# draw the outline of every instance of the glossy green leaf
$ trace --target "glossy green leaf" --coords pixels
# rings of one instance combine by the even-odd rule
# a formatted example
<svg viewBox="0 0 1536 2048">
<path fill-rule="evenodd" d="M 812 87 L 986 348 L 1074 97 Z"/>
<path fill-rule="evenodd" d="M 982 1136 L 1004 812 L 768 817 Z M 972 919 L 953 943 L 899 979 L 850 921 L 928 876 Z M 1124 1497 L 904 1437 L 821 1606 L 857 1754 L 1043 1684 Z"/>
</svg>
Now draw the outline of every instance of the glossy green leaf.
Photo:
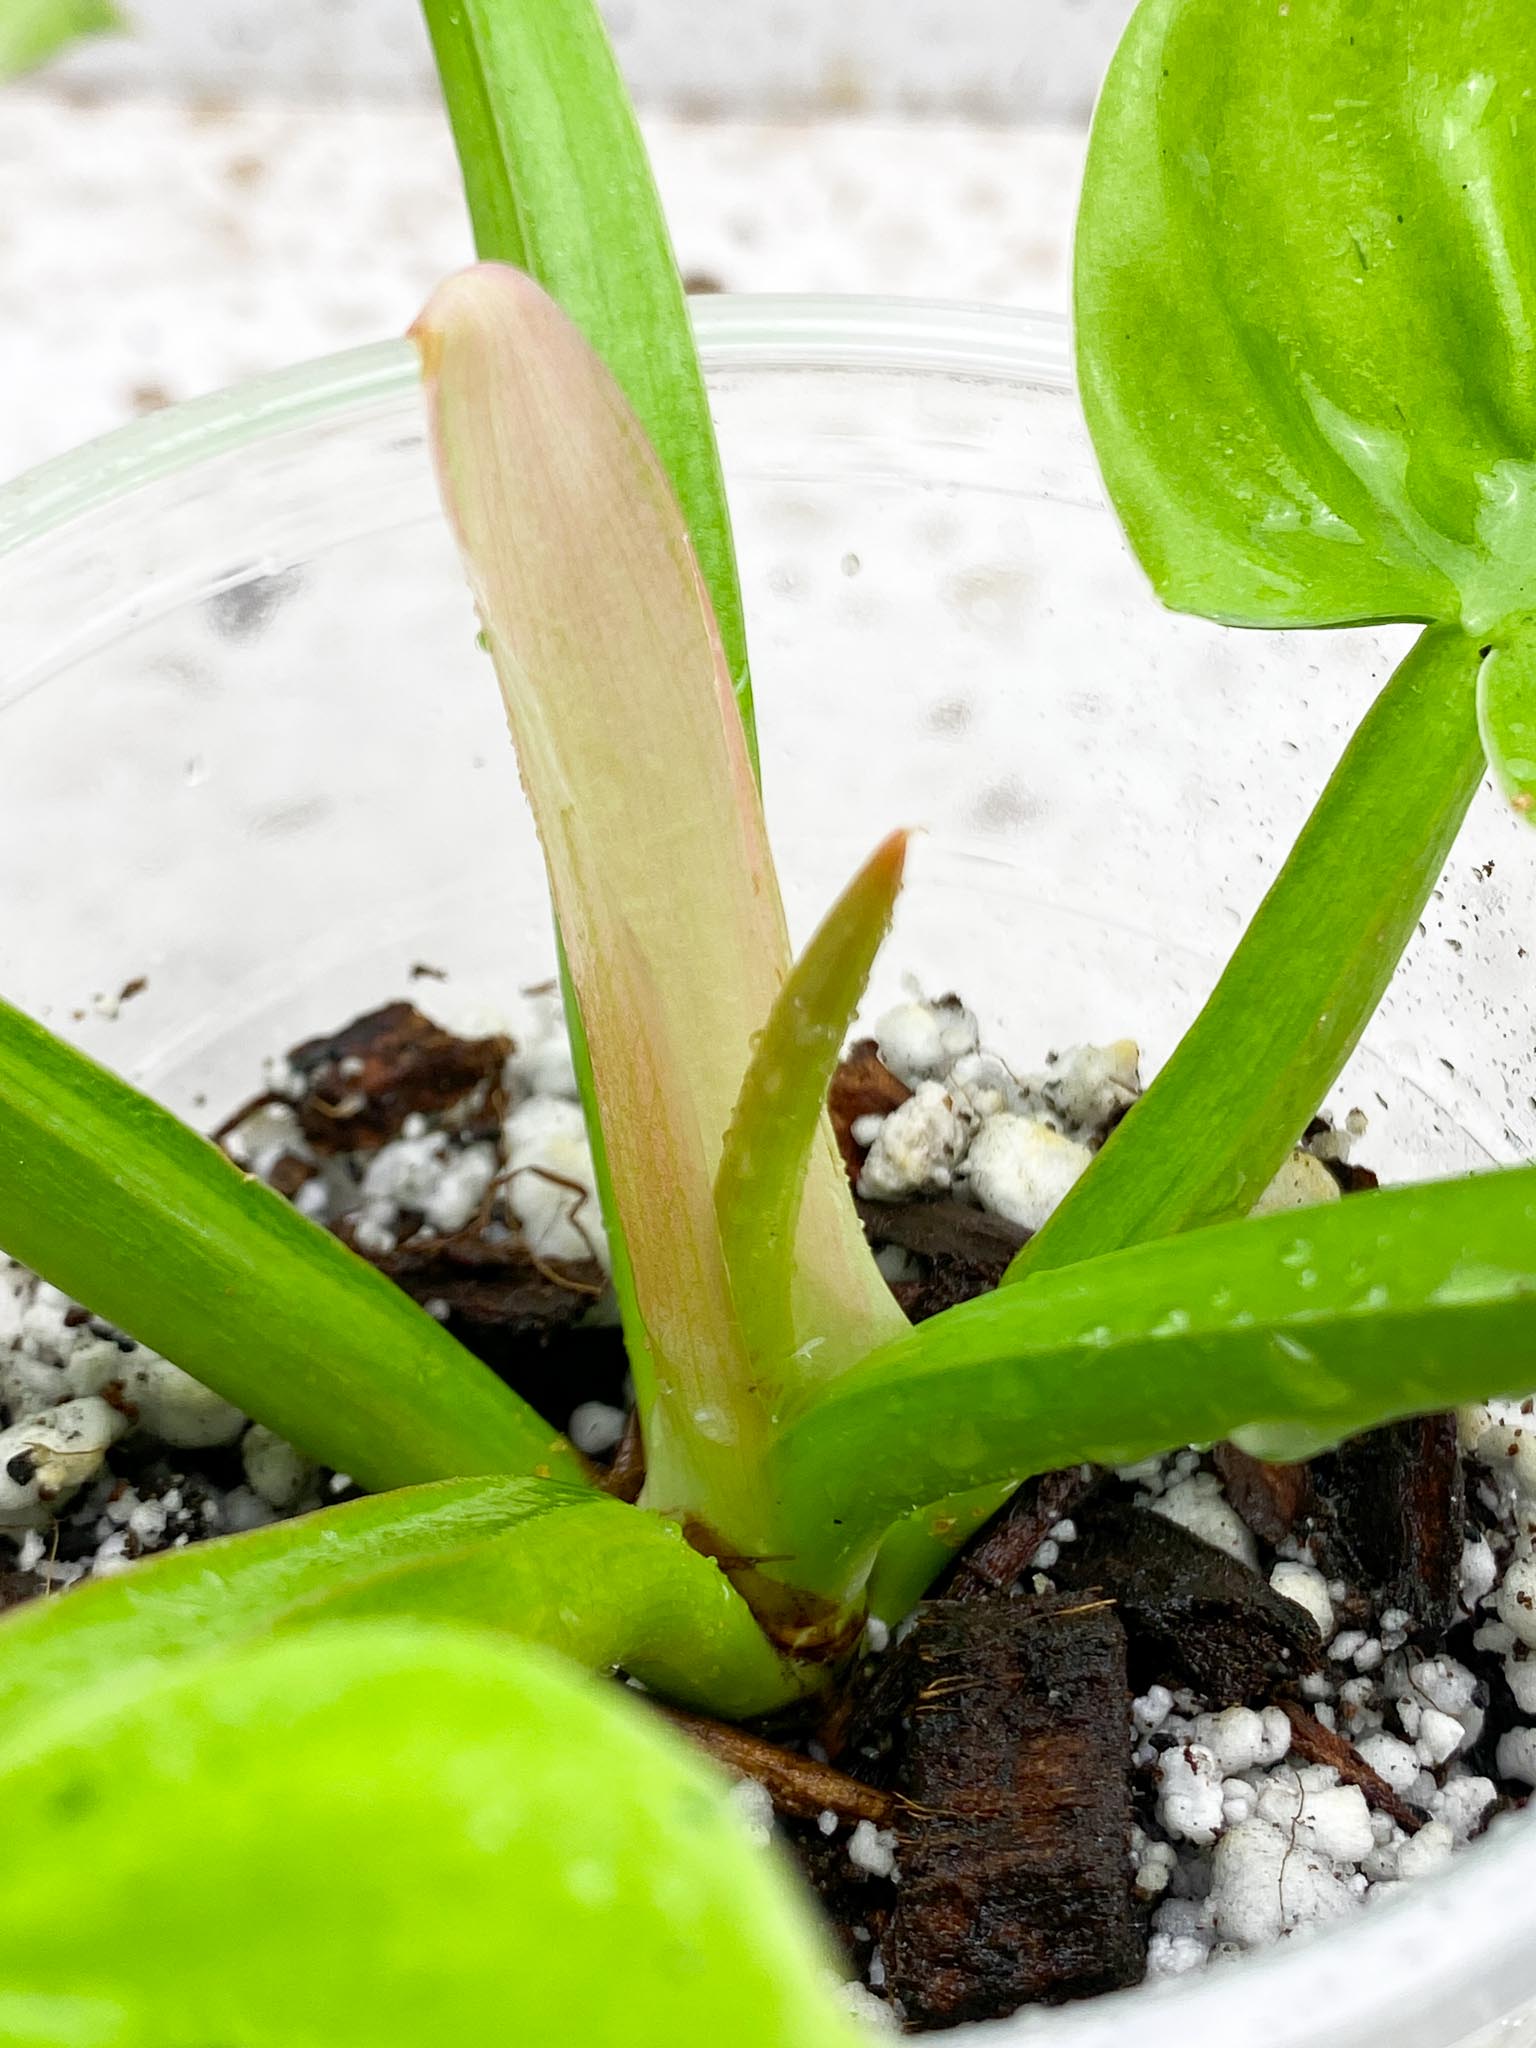
<svg viewBox="0 0 1536 2048">
<path fill-rule="evenodd" d="M 374 1575 L 405 1561 L 458 1552 L 475 1541 L 499 1534 L 567 1500 L 571 1489 L 551 1483 L 510 1479 L 471 1479 L 405 1488 L 144 1559 L 130 1572 L 90 1580 L 67 1597 L 27 1601 L 0 1617 L 0 1755 L 8 1738 L 103 1676 L 221 1647 L 269 1627 L 274 1617 L 327 1587 Z"/>
<path fill-rule="evenodd" d="M 803 1534 L 805 1550 L 789 1567 L 798 1581 L 842 1599 L 860 1581 L 885 1530 L 915 1505 L 1088 1459 L 1117 1466 L 1180 1444 L 1217 1440 L 1247 1426 L 1285 1425 L 1292 1449 L 1309 1449 L 1407 1414 L 1526 1389 L 1536 1340 L 1536 1168 L 1520 1168 L 1451 1182 L 1359 1195 L 1339 1204 L 1206 1228 L 1044 1273 L 1023 1287 L 1001 1289 L 930 1320 L 804 1405 L 775 1449 L 773 1477 L 785 1523 Z"/>
<path fill-rule="evenodd" d="M 1424 634 L 1368 713 L 1206 1004 L 1163 1069 L 1044 1226 L 1010 1265 L 1009 1281 L 1246 1212 L 1265 1188 L 1336 1079 L 1381 999 L 1441 872 L 1483 770 L 1474 709 L 1478 646 L 1452 627 Z"/>
<path fill-rule="evenodd" d="M 834 2009 L 829 1952 L 787 1867 L 752 1842 L 732 1809 L 725 1782 L 631 1698 L 579 1676 L 545 1653 L 464 1629 L 342 1625 L 202 1659 L 136 1683 L 105 1680 L 39 1723 L 0 1777 L 13 1844 L 0 1884 L 7 1940 L 7 2038 L 38 2048 L 208 2048 L 419 2048 L 424 2043 L 499 2040 L 539 2048 L 851 2048 L 856 2034 Z"/>
<path fill-rule="evenodd" d="M 772 1649 L 717 1565 L 686 1546 L 677 1527 L 588 1489 L 531 1480 L 475 1480 L 399 1490 L 146 1561 L 132 1573 L 92 1582 L 68 1599 L 27 1603 L 0 1623 L 0 1728 L 11 1732 L 106 1671 L 173 1659 L 283 1626 L 308 1626 L 335 1615 L 466 1621 L 539 1642 L 598 1672 L 620 1666 L 679 1703 L 740 1717 L 769 1711 L 798 1695 L 816 1675 L 789 1669 Z"/>
<path fill-rule="evenodd" d="M 1477 711 L 1482 744 L 1499 786 L 1517 811 L 1529 815 L 1536 806 L 1536 620 L 1525 620 L 1490 652 L 1479 673 Z"/>
<path fill-rule="evenodd" d="M 106 1673 L 165 1662 L 286 1626 L 306 1627 L 336 1617 L 463 1621 L 538 1642 L 597 1672 L 620 1666 L 666 1697 L 713 1712 L 743 1717 L 768 1711 L 797 1696 L 816 1675 L 785 1666 L 717 1565 L 686 1545 L 677 1527 L 590 1489 L 535 1480 L 487 1479 L 402 1489 L 146 1560 L 129 1573 L 89 1582 L 66 1599 L 28 1602 L 0 1622 L 0 1761 L 9 1735 Z"/>
<path fill-rule="evenodd" d="M 1169 605 L 1241 624 L 1297 625 L 1398 617 L 1460 621 L 1479 640 L 1536 606 L 1536 142 L 1536 55 L 1527 0 L 1476 0 L 1420 7 L 1361 0 L 1143 0 L 1112 65 L 1095 121 L 1078 228 L 1076 321 L 1082 394 L 1106 480 L 1135 549 Z"/>
<path fill-rule="evenodd" d="M 494 1472 L 580 1477 L 586 1467 L 566 1442 L 393 1284 L 156 1104 L 7 1005 L 0 1004 L 0 1247 L 308 1452 L 374 1488 Z"/>
<path fill-rule="evenodd" d="M 907 835 L 898 831 L 881 844 L 834 905 L 788 976 L 756 1043 L 730 1123 L 716 1180 L 715 1200 L 726 1267 L 753 1370 L 785 1385 L 832 1376 L 898 1331 L 905 1320 L 886 1292 L 880 1316 L 817 1334 L 820 1340 L 797 1352 L 793 1300 L 801 1202 L 813 1149 L 834 1147 L 826 1110 L 827 1090 L 876 956 L 888 930 L 904 871 Z"/>
<path fill-rule="evenodd" d="M 461 162 L 478 255 L 526 270 L 567 310 L 607 364 L 643 427 L 679 499 L 714 611 L 726 662 L 751 748 L 752 709 L 742 608 L 728 510 L 709 406 L 680 277 L 639 128 L 593 0 L 422 0 Z"/>
<path fill-rule="evenodd" d="M 121 12 L 108 0 L 0 0 L 0 81 L 44 63 L 78 37 L 121 30 L 125 25 Z"/>
<path fill-rule="evenodd" d="M 746 1603 L 717 1563 L 690 1547 L 679 1524 L 591 1491 L 566 1488 L 564 1500 L 500 1533 L 489 1533 L 452 1552 L 437 1549 L 372 1572 L 334 1579 L 273 1619 L 282 1627 L 309 1627 L 338 1618 L 450 1621 L 494 1628 L 558 1652 L 594 1673 L 621 1669 L 667 1700 L 726 1718 L 744 1719 L 777 1710 L 816 1688 L 826 1672 L 811 1665 L 791 1666 L 771 1647 Z"/>
<path fill-rule="evenodd" d="M 725 1135 L 753 1046 L 790 969 L 787 934 L 756 787 L 703 586 L 668 482 L 615 383 L 572 323 L 532 281 L 503 265 L 483 265 L 443 285 L 418 324 L 439 475 L 499 678 L 546 861 L 587 1036 L 652 1375 L 636 1378 L 648 1449 L 647 1501 L 665 1512 L 695 1511 L 742 1550 L 754 1528 L 769 1393 L 752 1384 L 721 1250 L 712 1193 Z M 812 1148 L 796 1252 L 797 1342 L 891 1312 L 883 1282 L 870 1260 L 832 1147 Z"/>
</svg>

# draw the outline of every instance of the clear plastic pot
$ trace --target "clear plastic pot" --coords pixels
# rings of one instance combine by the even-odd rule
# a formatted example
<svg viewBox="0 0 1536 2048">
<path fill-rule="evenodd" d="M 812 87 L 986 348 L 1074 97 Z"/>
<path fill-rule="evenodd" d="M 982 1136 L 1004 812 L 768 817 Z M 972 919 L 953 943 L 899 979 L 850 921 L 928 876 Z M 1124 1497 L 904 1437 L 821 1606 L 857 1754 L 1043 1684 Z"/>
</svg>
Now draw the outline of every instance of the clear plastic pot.
<svg viewBox="0 0 1536 2048">
<path fill-rule="evenodd" d="M 0 991 L 205 1124 L 254 1089 L 264 1057 L 402 993 L 454 1023 L 507 1015 L 552 966 L 543 878 L 493 687 L 432 489 L 410 349 L 393 343 L 296 369 L 142 421 L 0 491 Z M 958 989 L 981 1015 L 985 1041 L 1027 1068 L 1065 1042 L 1134 1035 L 1154 1068 L 1190 1019 L 1408 631 L 1244 635 L 1169 616 L 1156 607 L 1107 512 L 1073 396 L 1062 326 L 1024 314 L 894 303 L 713 299 L 696 308 L 734 503 L 747 594 L 769 815 L 797 937 L 891 825 L 927 827 L 868 1007 L 875 1012 L 914 974 L 931 994 Z M 1536 1832 L 1513 1822 L 1455 1869 L 1322 1936 L 1160 1991 L 976 2030 L 968 2038 L 1171 2047 L 1446 2048 L 1536 2040 L 1517 2012 L 1536 1997 Z M 1536 839 L 1484 792 L 1399 977 L 1330 1104 L 1369 1115 L 1362 1157 L 1391 1179 L 1477 1168 L 1536 1151 L 1536 1037 L 1526 1024 Z"/>
</svg>

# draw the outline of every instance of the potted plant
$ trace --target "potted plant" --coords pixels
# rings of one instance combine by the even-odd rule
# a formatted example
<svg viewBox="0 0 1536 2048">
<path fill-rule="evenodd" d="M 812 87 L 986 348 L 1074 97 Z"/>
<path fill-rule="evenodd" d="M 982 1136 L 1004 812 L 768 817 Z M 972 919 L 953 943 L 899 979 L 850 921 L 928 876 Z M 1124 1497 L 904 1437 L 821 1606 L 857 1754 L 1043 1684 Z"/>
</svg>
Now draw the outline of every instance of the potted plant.
<svg viewBox="0 0 1536 2048">
<path fill-rule="evenodd" d="M 752 772 L 750 706 L 729 531 L 681 301 L 601 34 L 584 9 L 430 8 L 484 252 L 521 259 L 576 316 L 514 270 L 491 266 L 444 286 L 418 326 L 441 477 L 509 710 L 568 953 L 575 1038 L 646 1457 L 639 1503 L 604 1495 L 571 1447 L 367 1266 L 163 1113 L 15 1012 L 0 1039 L 0 1241 L 32 1267 L 286 1437 L 375 1489 L 367 1500 L 147 1565 L 9 1622 L 7 1786 L 33 1857 L 12 2026 L 26 2040 L 194 2037 L 380 2039 L 513 2006 L 529 2039 L 686 2037 L 726 2021 L 744 2040 L 843 2038 L 792 1895 L 731 1831 L 707 1782 L 626 1704 L 485 1633 L 496 1627 L 720 1718 L 754 1718 L 823 1691 L 867 1624 L 896 1624 L 963 1537 L 1030 1476 L 1224 1439 L 1295 1458 L 1395 1416 L 1525 1389 L 1532 1193 L 1523 1169 L 1245 1222 L 1352 1049 L 1421 914 L 1482 771 L 1475 718 L 1517 807 L 1523 802 L 1518 449 L 1414 430 L 1407 469 L 1349 378 L 1402 404 L 1406 375 L 1363 360 L 1357 315 L 1298 314 L 1288 268 L 1253 312 L 1224 300 L 1233 216 L 1256 237 L 1243 269 L 1261 277 L 1275 130 L 1290 148 L 1322 74 L 1358 114 L 1347 203 L 1368 209 L 1400 170 L 1375 79 L 1398 77 L 1364 29 L 1341 57 L 1333 19 L 1245 14 L 1253 98 L 1210 101 L 1211 7 L 1157 3 L 1138 14 L 1101 108 L 1081 228 L 1079 348 L 1099 456 L 1132 538 L 1169 600 L 1256 625 L 1421 615 L 1432 625 L 1362 726 L 1192 1032 L 993 1292 L 909 1328 L 867 1252 L 822 1105 L 903 872 L 900 835 L 872 854 L 792 965 Z M 170 1939 L 200 1931 L 173 1991 L 131 1914 L 106 1917 L 92 1963 L 70 1975 L 39 1873 L 97 1843 L 109 1897 L 131 1890 L 156 1813 L 182 1827 L 202 1811 L 245 1878 L 213 1894 L 190 1862 L 167 1899 Z M 273 1810 L 315 1800 L 369 1875 L 344 1917 L 317 1904 L 322 1877 Z M 1173 391 L 1156 337 L 1169 278 L 1178 320 L 1205 301 L 1217 346 Z M 1503 136 L 1499 81 L 1520 76 L 1513 25 L 1492 8 L 1477 137 Z M 1387 250 L 1349 307 L 1402 285 Z M 552 139 L 579 114 L 592 145 L 577 165 Z M 623 1970 L 571 1977 L 595 1946 L 616 1943 Z M 252 1942 L 239 1911 L 270 1917 L 271 1950 Z M 372 1872 L 400 1845 L 422 1876 Z M 1404 35 L 1393 9 L 1375 10 L 1374 38 Z M 593 1775 L 594 1753 L 622 1760 L 622 1783 Z M 693 2003 L 664 1999 L 682 1957 Z M 1409 269 L 1415 314 L 1434 293 Z"/>
</svg>

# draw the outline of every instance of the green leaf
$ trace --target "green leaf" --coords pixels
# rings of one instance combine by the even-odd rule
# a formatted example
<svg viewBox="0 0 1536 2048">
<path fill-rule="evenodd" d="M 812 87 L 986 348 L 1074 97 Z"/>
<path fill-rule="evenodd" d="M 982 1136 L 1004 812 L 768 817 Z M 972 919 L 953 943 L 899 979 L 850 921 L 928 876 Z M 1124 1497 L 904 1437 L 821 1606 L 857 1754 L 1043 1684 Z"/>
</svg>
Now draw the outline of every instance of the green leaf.
<svg viewBox="0 0 1536 2048">
<path fill-rule="evenodd" d="M 1528 815 L 1536 804 L 1536 621 L 1527 620 L 1491 650 L 1479 673 L 1477 704 L 1478 723 L 1483 747 L 1498 783 L 1514 809 Z"/>
<path fill-rule="evenodd" d="M 714 1192 L 725 1264 L 753 1370 L 783 1385 L 830 1377 L 896 1333 L 905 1320 L 893 1304 L 878 1320 L 827 1332 L 804 1354 L 795 1352 L 794 1283 L 802 1200 L 813 1148 L 834 1145 L 825 1108 L 829 1084 L 878 950 L 889 928 L 903 873 L 908 835 L 899 831 L 884 841 L 838 899 L 788 976 L 753 1051 L 725 1140 Z"/>
<path fill-rule="evenodd" d="M 541 1652 L 467 1630 L 342 1625 L 199 1660 L 135 1684 L 106 1679 L 49 1717 L 0 1777 L 13 1844 L 0 1885 L 8 1941 L 4 2017 L 31 2048 L 205 2048 L 419 2048 L 423 2042 L 514 2041 L 522 2048 L 851 2048 L 857 2036 L 832 2002 L 830 1952 L 786 1866 L 749 1840 L 720 1777 L 621 1691 L 597 1686 Z"/>
<path fill-rule="evenodd" d="M 118 9 L 108 0 L 0 0 L 0 81 L 43 63 L 80 36 L 121 31 L 126 25 Z"/>
<path fill-rule="evenodd" d="M 1336 1079 L 1383 994 L 1443 867 L 1482 773 L 1474 704 L 1479 647 L 1454 628 L 1423 634 L 1364 720 L 1203 1009 L 1157 1077 L 1042 1229 L 1009 1266 L 1008 1281 L 1246 1212 L 1265 1188 Z"/>
<path fill-rule="evenodd" d="M 478 254 L 527 270 L 567 309 L 608 364 L 644 427 L 680 500 L 719 626 L 722 646 L 754 765 L 756 749 L 743 613 L 727 504 L 708 400 L 683 289 L 641 136 L 597 8 L 588 0 L 424 0 L 424 9 L 458 149 Z M 655 1383 L 655 1368 L 637 1302 L 624 1225 L 615 1193 L 585 1031 L 561 948 L 559 966 L 572 1050 L 632 1369 L 643 1389 Z"/>
<path fill-rule="evenodd" d="M 549 1648 L 595 1673 L 622 1670 L 665 1699 L 728 1719 L 745 1719 L 777 1710 L 815 1689 L 827 1674 L 813 1665 L 792 1666 L 772 1648 L 745 1601 L 716 1562 L 690 1547 L 681 1525 L 592 1491 L 564 1488 L 564 1497 L 502 1533 L 489 1533 L 454 1551 L 440 1550 L 328 1582 L 272 1620 L 285 1627 L 307 1627 L 341 1618 L 462 1622 L 503 1631 Z"/>
<path fill-rule="evenodd" d="M 308 1627 L 340 1617 L 469 1622 L 542 1644 L 597 1672 L 621 1667 L 659 1693 L 686 1705 L 739 1718 L 768 1712 L 799 1696 L 819 1675 L 781 1661 L 716 1563 L 689 1547 L 677 1526 L 589 1489 L 532 1480 L 491 1479 L 403 1489 L 147 1560 L 127 1574 L 92 1581 L 66 1599 L 26 1603 L 0 1624 L 0 1765 L 9 1738 L 104 1673 L 157 1664 L 286 1627 Z"/>
<path fill-rule="evenodd" d="M 526 270 L 567 310 L 613 373 L 657 453 L 679 499 L 719 627 L 727 667 L 752 749 L 752 707 L 742 606 L 726 498 L 710 411 L 685 297 L 644 145 L 597 7 L 588 0 L 422 0 L 460 158 L 478 255 Z"/>
<path fill-rule="evenodd" d="M 703 586 L 668 482 L 617 386 L 572 323 L 532 281 L 505 266 L 483 265 L 444 284 L 418 323 L 439 476 L 497 670 L 546 861 L 592 1059 L 612 1176 L 655 1377 L 636 1376 L 648 1454 L 647 1501 L 665 1512 L 697 1512 L 742 1552 L 761 1548 L 760 1449 L 769 1420 L 769 1391 L 753 1385 L 722 1254 L 712 1195 L 725 1135 L 754 1044 L 790 969 L 787 934 L 755 782 Z M 891 1317 L 886 1287 L 868 1255 L 834 1150 L 813 1147 L 797 1244 L 796 1342 Z"/>
<path fill-rule="evenodd" d="M 546 1482 L 510 1479 L 469 1479 L 401 1489 L 142 1560 L 131 1572 L 90 1580 L 65 1598 L 37 1599 L 13 1608 L 0 1621 L 0 1756 L 7 1740 L 102 1677 L 216 1648 L 268 1628 L 281 1613 L 327 1588 L 435 1555 L 456 1555 L 474 1541 L 494 1536 L 566 1502 L 572 1489 Z"/>
<path fill-rule="evenodd" d="M 308 1452 L 374 1488 L 494 1472 L 580 1476 L 586 1467 L 567 1443 L 394 1285 L 157 1105 L 10 1007 L 0 1003 L 0 1243 L 8 1253 Z"/>
<path fill-rule="evenodd" d="M 1294 1448 L 1314 1448 L 1403 1415 L 1524 1390 L 1536 1341 L 1536 1168 L 1520 1168 L 1451 1182 L 1359 1195 L 1335 1205 L 1215 1226 L 1054 1270 L 937 1316 L 803 1404 L 776 1447 L 772 1469 L 788 1525 L 804 1533 L 805 1550 L 789 1567 L 799 1583 L 842 1599 L 859 1583 L 882 1535 L 899 1517 L 925 1502 L 1085 1460 L 1120 1465 L 1183 1443 L 1219 1440 L 1248 1425 L 1284 1425 Z"/>
<path fill-rule="evenodd" d="M 1390 618 L 1460 620 L 1479 641 L 1536 605 L 1536 443 L 1536 52 L 1527 0 L 1476 0 L 1422 7 L 1347 0 L 1142 0 L 1111 68 L 1094 124 L 1078 228 L 1076 319 L 1083 398 L 1106 480 L 1136 551 L 1167 604 L 1238 624 L 1299 625 Z"/>
</svg>

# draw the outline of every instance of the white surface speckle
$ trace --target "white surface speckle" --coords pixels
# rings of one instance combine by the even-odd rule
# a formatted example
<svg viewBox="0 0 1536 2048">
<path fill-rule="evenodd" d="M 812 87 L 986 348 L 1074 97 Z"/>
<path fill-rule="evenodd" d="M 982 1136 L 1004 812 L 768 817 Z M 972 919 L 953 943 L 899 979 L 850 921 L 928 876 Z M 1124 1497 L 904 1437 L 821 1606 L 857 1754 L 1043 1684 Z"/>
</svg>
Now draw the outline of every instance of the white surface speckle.
<svg viewBox="0 0 1536 2048">
<path fill-rule="evenodd" d="M 447 124 L 430 88 L 420 102 L 368 102 L 329 90 L 313 101 L 221 89 L 217 104 L 155 96 L 77 100 L 52 72 L 8 90 L 0 148 L 0 216 L 8 225 L 0 272 L 13 313 L 6 366 L 11 401 L 0 424 L 0 471 L 10 474 L 141 412 L 288 363 L 403 332 L 438 279 L 470 259 L 470 243 Z M 682 269 L 735 291 L 871 291 L 1066 309 L 1071 230 L 1085 139 L 1078 130 L 872 120 L 836 114 L 819 121 L 713 123 L 651 115 L 644 123 Z"/>
</svg>

